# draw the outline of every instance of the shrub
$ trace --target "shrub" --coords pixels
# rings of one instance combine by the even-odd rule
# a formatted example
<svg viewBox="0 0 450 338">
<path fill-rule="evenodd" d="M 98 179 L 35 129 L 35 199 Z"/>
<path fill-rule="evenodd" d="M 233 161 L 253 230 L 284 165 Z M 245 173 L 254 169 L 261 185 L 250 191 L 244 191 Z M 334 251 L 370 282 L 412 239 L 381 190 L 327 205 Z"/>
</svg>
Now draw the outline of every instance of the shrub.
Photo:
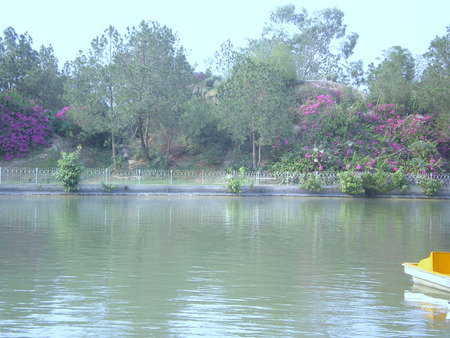
<svg viewBox="0 0 450 338">
<path fill-rule="evenodd" d="M 105 192 L 111 192 L 115 187 L 114 185 L 110 184 L 101 183 L 102 189 Z"/>
<path fill-rule="evenodd" d="M 236 176 L 232 174 L 229 175 L 228 180 L 227 186 L 227 190 L 232 193 L 238 194 L 242 193 L 242 185 L 246 182 L 245 175 L 245 169 L 246 168 L 242 167 L 239 169 L 239 173 L 238 176 Z"/>
<path fill-rule="evenodd" d="M 423 193 L 427 196 L 433 196 L 437 194 L 438 192 L 442 187 L 444 183 L 445 182 L 429 177 L 425 177 L 420 180 L 419 184 L 421 185 L 423 189 Z"/>
<path fill-rule="evenodd" d="M 362 185 L 362 181 L 360 177 L 356 176 L 355 173 L 354 173 L 350 171 L 346 171 L 348 172 L 343 172 L 338 174 L 340 181 L 341 187 L 341 191 L 346 194 L 355 195 L 363 194 L 366 192 L 365 191 Z"/>
<path fill-rule="evenodd" d="M 392 180 L 393 188 L 397 190 L 398 192 L 403 193 L 407 192 L 410 188 L 410 186 L 408 182 L 407 177 L 403 168 L 404 167 L 401 167 L 391 176 Z"/>
<path fill-rule="evenodd" d="M 82 164 L 79 160 L 80 155 L 82 147 L 79 145 L 76 150 L 76 151 L 68 154 L 64 152 L 61 152 L 61 157 L 58 161 L 57 170 L 55 174 L 55 178 L 63 183 L 65 191 L 70 192 L 74 192 L 79 190 L 79 184 L 81 180 L 81 173 L 83 172 L 84 168 Z"/>
<path fill-rule="evenodd" d="M 389 193 L 393 188 L 390 178 L 388 174 L 382 171 L 379 171 L 373 174 L 369 173 L 362 175 L 361 179 L 363 188 L 366 194 L 371 195 L 375 195 Z"/>
<path fill-rule="evenodd" d="M 36 105 L 32 99 L 28 102 L 24 102 L 18 94 L 13 91 L 6 93 L 0 93 L 0 153 L 5 153 L 5 160 L 11 160 L 15 157 L 20 157 L 29 153 L 31 149 L 41 145 L 47 145 L 46 139 L 51 129 L 49 121 L 46 115 L 47 111 L 40 106 Z"/>
<path fill-rule="evenodd" d="M 322 180 L 320 176 L 315 174 L 308 174 L 306 175 L 305 175 L 301 184 L 301 188 L 311 191 L 318 192 L 323 190 L 323 184 Z"/>
</svg>

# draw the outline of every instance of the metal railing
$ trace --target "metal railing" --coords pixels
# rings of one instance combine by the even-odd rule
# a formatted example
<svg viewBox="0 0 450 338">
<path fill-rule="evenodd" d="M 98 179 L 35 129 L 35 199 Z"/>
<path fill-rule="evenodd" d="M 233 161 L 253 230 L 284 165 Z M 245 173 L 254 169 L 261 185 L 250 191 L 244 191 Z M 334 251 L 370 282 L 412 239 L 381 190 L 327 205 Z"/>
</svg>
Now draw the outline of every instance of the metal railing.
<svg viewBox="0 0 450 338">
<path fill-rule="evenodd" d="M 90 184 L 113 184 L 122 185 L 151 184 L 172 185 L 176 184 L 191 185 L 225 185 L 232 175 L 238 176 L 239 172 L 230 173 L 225 171 L 193 170 L 157 170 L 145 169 L 123 170 L 113 170 L 106 168 L 85 168 L 82 174 L 82 178 L 81 183 Z M 38 185 L 49 184 L 56 184 L 60 183 L 54 176 L 57 168 L 32 168 L 12 167 L 4 168 L 0 167 L 0 184 L 34 184 Z M 300 173 L 284 172 L 279 173 L 269 172 L 248 172 L 244 174 L 247 184 L 260 185 L 299 185 L 303 177 L 308 173 Z M 450 189 L 450 173 L 440 173 L 442 174 L 424 175 L 408 175 L 410 186 L 418 185 L 420 180 L 426 176 L 435 178 L 444 182 L 443 189 Z M 317 172 L 315 174 L 320 176 L 324 186 L 328 188 L 338 188 L 340 184 L 338 172 Z M 363 173 L 356 173 L 359 175 Z"/>
</svg>

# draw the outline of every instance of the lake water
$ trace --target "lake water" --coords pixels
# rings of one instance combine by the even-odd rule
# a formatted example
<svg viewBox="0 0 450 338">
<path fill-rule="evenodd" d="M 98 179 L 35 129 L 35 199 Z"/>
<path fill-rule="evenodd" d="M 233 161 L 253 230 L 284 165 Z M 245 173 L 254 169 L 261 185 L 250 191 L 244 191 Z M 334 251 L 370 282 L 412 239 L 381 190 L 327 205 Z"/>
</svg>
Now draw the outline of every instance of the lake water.
<svg viewBox="0 0 450 338">
<path fill-rule="evenodd" d="M 449 337 L 450 321 L 444 308 L 412 300 L 407 295 L 427 295 L 450 301 L 450 294 L 432 294 L 414 287 L 411 278 L 403 273 L 402 261 L 419 261 L 433 251 L 450 251 L 450 202 L 443 200 L 355 199 L 351 198 L 238 197 L 38 196 L 0 196 L 0 337 L 83 337 L 163 336 L 174 337 L 260 336 L 301 337 L 313 336 L 336 337 Z"/>
</svg>

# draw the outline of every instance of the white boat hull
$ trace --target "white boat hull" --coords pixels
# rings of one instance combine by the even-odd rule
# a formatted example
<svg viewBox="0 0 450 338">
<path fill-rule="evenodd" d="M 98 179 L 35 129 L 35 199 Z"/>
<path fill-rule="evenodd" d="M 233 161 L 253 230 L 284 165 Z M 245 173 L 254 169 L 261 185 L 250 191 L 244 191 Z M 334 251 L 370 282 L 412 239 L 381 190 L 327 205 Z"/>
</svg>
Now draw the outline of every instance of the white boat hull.
<svg viewBox="0 0 450 338">
<path fill-rule="evenodd" d="M 405 273 L 411 275 L 413 279 L 414 283 L 423 285 L 444 291 L 450 292 L 450 276 L 436 273 L 429 272 L 422 269 L 418 268 L 411 264 L 407 264 L 403 264 Z"/>
</svg>

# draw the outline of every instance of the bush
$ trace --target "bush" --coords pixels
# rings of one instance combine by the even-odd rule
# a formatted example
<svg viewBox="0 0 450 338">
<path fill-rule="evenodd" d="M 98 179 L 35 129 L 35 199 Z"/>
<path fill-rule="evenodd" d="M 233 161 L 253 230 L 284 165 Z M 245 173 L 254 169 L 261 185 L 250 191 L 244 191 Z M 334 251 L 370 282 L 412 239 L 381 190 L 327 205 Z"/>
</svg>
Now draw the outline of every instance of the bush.
<svg viewBox="0 0 450 338">
<path fill-rule="evenodd" d="M 57 170 L 55 174 L 55 178 L 63 183 L 65 191 L 70 192 L 74 192 L 79 190 L 79 184 L 81 180 L 81 173 L 83 172 L 84 168 L 82 164 L 78 159 L 82 148 L 79 144 L 76 151 L 68 154 L 64 152 L 61 152 L 61 157 L 58 161 Z"/>
<path fill-rule="evenodd" d="M 391 176 L 392 180 L 393 188 L 397 190 L 398 192 L 403 193 L 407 192 L 410 188 L 410 186 L 408 182 L 407 177 L 403 168 L 404 167 L 401 167 Z"/>
<path fill-rule="evenodd" d="M 20 157 L 29 153 L 31 149 L 41 145 L 47 145 L 46 140 L 50 132 L 50 125 L 47 115 L 47 111 L 40 106 L 36 105 L 32 99 L 28 102 L 23 101 L 21 97 L 15 91 L 5 93 L 0 93 L 0 153 L 4 153 L 6 160 L 11 160 L 15 157 Z"/>
<path fill-rule="evenodd" d="M 433 196 L 437 194 L 444 184 L 444 182 L 430 177 L 425 177 L 420 180 L 419 184 L 421 185 L 423 189 L 423 193 L 427 196 Z"/>
<path fill-rule="evenodd" d="M 242 193 L 242 185 L 246 182 L 245 175 L 245 169 L 246 168 L 242 167 L 239 169 L 239 173 L 238 176 L 237 176 L 230 174 L 228 178 L 227 189 L 229 192 L 233 193 L 238 194 Z"/>
<path fill-rule="evenodd" d="M 320 176 L 318 175 L 312 174 L 308 174 L 306 175 L 305 175 L 301 184 L 301 188 L 311 191 L 318 192 L 323 190 L 323 183 Z"/>
<path fill-rule="evenodd" d="M 111 192 L 114 188 L 115 190 L 115 186 L 111 184 L 109 184 L 101 183 L 102 189 L 105 192 Z"/>
<path fill-rule="evenodd" d="M 363 188 L 366 194 L 371 195 L 385 194 L 390 192 L 393 188 L 390 178 L 388 174 L 382 171 L 379 171 L 373 174 L 369 173 L 362 175 L 361 179 Z"/>
<path fill-rule="evenodd" d="M 356 176 L 354 172 L 349 171 L 347 172 L 343 172 L 338 174 L 340 181 L 341 187 L 341 191 L 346 194 L 355 195 L 363 194 L 366 192 L 365 191 L 362 185 L 362 181 L 360 177 Z"/>
</svg>

